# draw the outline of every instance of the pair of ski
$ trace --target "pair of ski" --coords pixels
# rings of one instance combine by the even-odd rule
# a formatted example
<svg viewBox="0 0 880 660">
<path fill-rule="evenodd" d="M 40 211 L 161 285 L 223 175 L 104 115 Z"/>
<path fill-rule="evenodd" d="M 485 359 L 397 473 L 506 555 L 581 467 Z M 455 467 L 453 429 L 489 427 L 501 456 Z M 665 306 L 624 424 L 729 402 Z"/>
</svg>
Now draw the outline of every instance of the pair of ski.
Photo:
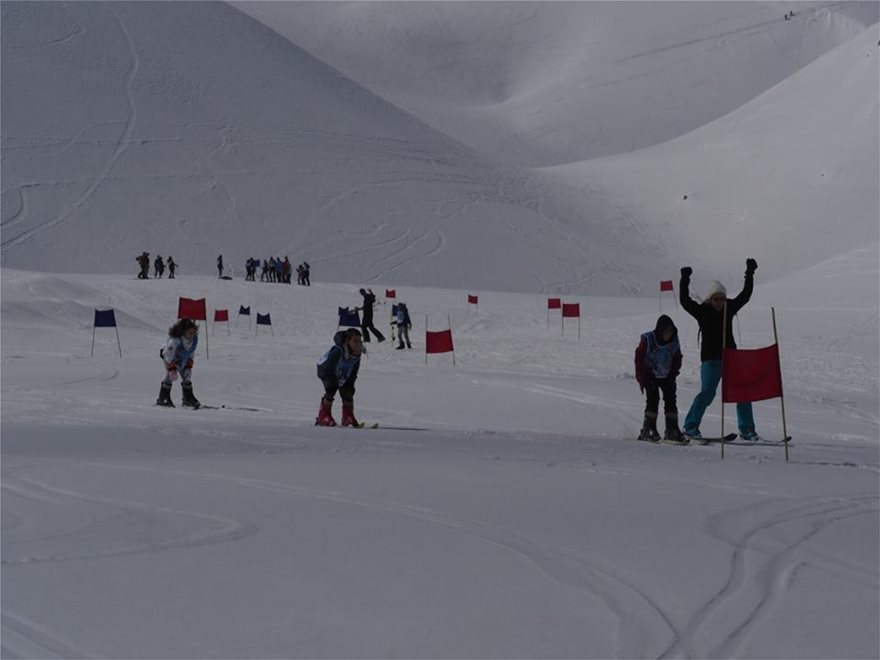
<svg viewBox="0 0 880 660">
<path fill-rule="evenodd" d="M 686 438 L 680 441 L 668 439 L 661 439 L 655 444 L 664 444 L 677 446 L 698 445 L 704 445 L 722 443 L 743 446 L 780 446 L 786 443 L 791 444 L 791 436 L 779 441 L 771 441 L 765 440 L 751 441 L 742 439 L 735 433 L 731 433 L 721 437 L 704 437 L 697 439 L 690 439 Z"/>
</svg>

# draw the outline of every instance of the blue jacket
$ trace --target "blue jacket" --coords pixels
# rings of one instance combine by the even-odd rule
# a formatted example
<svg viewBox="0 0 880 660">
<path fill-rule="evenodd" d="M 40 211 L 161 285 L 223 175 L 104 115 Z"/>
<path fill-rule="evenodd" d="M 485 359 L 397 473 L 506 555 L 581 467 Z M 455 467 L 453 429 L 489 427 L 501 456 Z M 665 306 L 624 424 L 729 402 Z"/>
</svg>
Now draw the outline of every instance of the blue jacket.
<svg viewBox="0 0 880 660">
<path fill-rule="evenodd" d="M 347 384 L 351 387 L 355 383 L 359 369 L 360 356 L 346 355 L 348 350 L 343 347 L 343 338 L 345 331 L 335 333 L 334 344 L 317 362 L 317 375 L 323 381 L 335 382 L 340 389 Z"/>
</svg>

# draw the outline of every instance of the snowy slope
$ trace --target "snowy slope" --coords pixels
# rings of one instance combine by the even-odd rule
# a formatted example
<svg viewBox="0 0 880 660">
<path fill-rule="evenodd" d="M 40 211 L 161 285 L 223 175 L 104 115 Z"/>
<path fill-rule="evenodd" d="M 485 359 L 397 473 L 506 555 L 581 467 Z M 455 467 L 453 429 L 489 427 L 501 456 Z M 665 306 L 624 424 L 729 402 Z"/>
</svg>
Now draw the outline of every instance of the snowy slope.
<svg viewBox="0 0 880 660">
<path fill-rule="evenodd" d="M 408 3 L 352 2 L 314 3 L 241 2 L 234 5 L 350 77 L 444 132 L 510 165 L 549 166 L 640 149 L 680 136 L 736 109 L 834 47 L 845 42 L 880 20 L 880 8 L 873 2 L 535 2 Z M 792 20 L 782 18 L 789 10 L 797 10 Z"/>
<path fill-rule="evenodd" d="M 141 250 L 173 256 L 186 273 L 209 272 L 219 252 L 239 268 L 247 257 L 289 256 L 296 264 L 306 258 L 322 279 L 371 281 L 401 277 L 413 282 L 531 291 L 591 279 L 593 290 L 616 293 L 638 286 L 642 275 L 623 253 L 620 258 L 633 283 L 602 273 L 602 254 L 616 246 L 604 228 L 584 223 L 567 229 L 560 222 L 561 211 L 549 218 L 543 214 L 545 191 L 535 188 L 527 173 L 499 170 L 474 153 L 389 104 L 228 5 L 212 3 L 4 3 L 3 8 L 3 263 L 8 266 L 65 271 L 129 272 Z M 483 247 L 488 240 L 499 248 L 488 254 Z"/>
<path fill-rule="evenodd" d="M 639 152 L 545 169 L 547 173 L 573 183 L 577 192 L 612 201 L 620 208 L 619 213 L 652 237 L 659 252 L 688 255 L 724 278 L 739 274 L 743 253 L 753 254 L 773 274 L 798 271 L 828 257 L 871 245 L 876 253 L 880 232 L 880 187 L 877 180 L 880 175 L 880 32 L 876 26 L 833 50 L 778 85 L 732 113 L 675 140 Z M 877 281 L 862 281 L 859 289 L 865 300 L 877 301 Z"/>
<path fill-rule="evenodd" d="M 478 311 L 466 307 L 466 291 L 395 286 L 414 316 L 413 352 L 372 343 L 357 384 L 356 413 L 383 426 L 376 430 L 321 429 L 311 425 L 321 391 L 313 363 L 330 343 L 336 307 L 359 302 L 355 286 L 317 283 L 310 288 L 185 276 L 174 281 L 2 270 L 2 644 L 4 657 L 581 657 L 728 657 L 875 658 L 878 650 L 878 398 L 877 311 L 852 292 L 851 282 L 878 277 L 876 257 L 859 250 L 767 284 L 759 271 L 755 297 L 739 316 L 740 345 L 751 348 L 772 342 L 769 304 L 776 304 L 784 372 L 788 431 L 796 438 L 787 463 L 781 446 L 728 446 L 723 462 L 718 447 L 653 446 L 635 442 L 644 402 L 632 377 L 632 353 L 639 334 L 654 325 L 657 299 L 564 297 L 583 306 L 580 342 L 574 321 L 547 320 L 543 295 L 481 293 Z M 209 309 L 229 308 L 234 327 L 205 325 L 194 372 L 195 394 L 221 410 L 158 409 L 152 405 L 164 370 L 155 356 L 180 296 L 207 298 Z M 679 382 L 679 406 L 687 408 L 698 383 L 696 324 L 667 298 L 662 307 L 680 326 L 685 362 Z M 422 354 L 426 313 L 430 330 L 452 323 L 457 360 Z M 118 358 L 115 332 L 101 328 L 90 360 L 92 310 L 110 305 L 116 309 L 124 357 Z M 779 400 L 755 404 L 758 428 L 768 439 L 782 437 Z M 273 316 L 274 334 L 258 334 L 234 314 L 240 304 Z M 721 406 L 715 402 L 704 420 L 704 432 L 719 431 Z M 385 327 L 388 309 L 380 304 L 376 322 Z M 735 423 L 731 405 L 726 406 L 726 429 Z"/>
<path fill-rule="evenodd" d="M 612 162 L 590 182 L 498 165 L 479 153 L 480 142 L 443 125 L 450 137 L 427 126 L 432 117 L 403 110 L 333 67 L 351 43 L 369 62 L 387 35 L 378 18 L 361 23 L 357 16 L 386 10 L 367 4 L 330 6 L 274 4 L 268 9 L 304 11 L 309 34 L 322 35 L 335 10 L 354 17 L 339 28 L 338 52 L 313 52 L 275 32 L 223 3 L 3 3 L 2 256 L 4 266 L 60 272 L 130 272 L 140 251 L 173 255 L 185 274 L 210 273 L 218 253 L 240 273 L 246 257 L 287 256 L 312 263 L 316 279 L 516 291 L 554 291 L 612 295 L 649 293 L 684 262 L 721 264 L 720 275 L 734 274 L 752 246 L 736 242 L 722 254 L 707 254 L 701 233 L 725 233 L 732 191 L 749 189 L 749 218 L 784 217 L 778 199 L 803 199 L 800 223 L 813 228 L 833 209 L 848 209 L 859 226 L 831 241 L 792 242 L 779 231 L 760 234 L 763 271 L 773 277 L 845 252 L 864 236 L 863 218 L 877 209 L 865 201 L 865 181 L 876 182 L 876 103 L 853 115 L 847 104 L 867 98 L 873 82 L 853 97 L 826 76 L 814 91 L 825 103 L 805 109 L 780 102 L 794 115 L 756 118 L 753 132 L 743 136 L 741 154 L 758 154 L 766 136 L 788 122 L 812 137 L 792 146 L 798 163 L 816 163 L 832 151 L 838 184 L 821 187 L 821 204 L 802 194 L 803 179 L 782 177 L 770 190 L 754 191 L 749 167 L 730 170 L 700 191 L 698 240 L 677 240 L 676 234 L 692 235 L 693 217 L 660 236 L 652 223 L 676 223 L 680 187 L 666 166 L 637 177 Z M 398 88 L 422 78 L 446 100 L 466 133 L 489 136 L 507 124 L 503 116 L 490 127 L 470 122 L 468 91 L 491 88 L 504 61 L 517 68 L 516 99 L 553 109 L 556 137 L 541 148 L 561 150 L 550 162 L 567 160 L 563 150 L 586 140 L 577 127 L 597 125 L 621 151 L 620 132 L 586 120 L 578 94 L 552 105 L 547 71 L 561 71 L 558 84 L 569 90 L 585 56 L 597 80 L 630 80 L 624 87 L 605 85 L 588 93 L 632 131 L 648 131 L 637 143 L 653 143 L 696 127 L 766 88 L 875 20 L 876 4 L 810 5 L 798 14 L 799 38 L 774 4 L 689 3 L 683 18 L 681 6 L 601 5 L 491 5 L 507 19 L 492 23 L 486 7 L 464 3 L 440 7 L 400 4 L 399 30 L 412 35 L 422 60 L 406 49 L 391 51 L 397 61 L 419 63 L 415 72 L 388 67 L 388 82 Z M 705 114 L 689 101 L 685 111 L 671 111 L 654 83 L 681 77 L 680 63 L 699 80 L 713 81 L 692 93 L 714 100 L 718 89 L 731 91 Z M 678 157 L 697 173 L 712 172 L 713 159 L 685 136 Z M 764 155 L 772 171 L 791 170 L 786 148 Z M 658 122 L 627 118 L 620 105 L 649 108 Z M 729 130 L 715 121 L 701 139 L 726 139 Z M 431 54 L 452 51 L 462 54 L 450 69 Z M 718 30 L 731 32 L 720 49 L 705 50 Z M 782 48 L 781 65 L 772 67 L 770 41 Z M 655 176 L 666 183 L 664 200 L 655 195 Z M 525 27 L 510 32 L 510 19 L 523 17 Z M 542 124 L 514 128 L 524 138 Z M 635 58 L 650 43 L 660 52 Z M 568 52 L 573 60 L 568 70 L 558 65 Z M 437 33 L 439 45 L 417 35 Z M 659 117 L 681 117 L 677 128 Z M 623 99 L 604 93 L 626 88 Z M 469 81 L 456 92 L 451 81 Z M 344 31 L 362 25 L 364 34 Z M 636 20 L 628 12 L 648 12 Z"/>
<path fill-rule="evenodd" d="M 0 275 L 0 363 L 2 495 L 0 655 L 4 657 L 229 658 L 282 657 L 880 658 L 880 498 L 880 305 L 877 4 L 871 3 L 336 3 L 227 5 L 222 3 L 2 2 L 2 271 Z M 679 326 L 684 358 L 677 399 L 683 415 L 700 386 L 697 326 L 656 283 L 692 263 L 696 296 L 716 276 L 737 294 L 746 256 L 759 258 L 755 292 L 734 327 L 741 348 L 770 345 L 776 309 L 791 451 L 773 444 L 682 447 L 636 443 L 645 403 L 632 376 L 633 348 L 662 310 Z M 394 287 L 413 313 L 413 351 L 371 342 L 357 385 L 356 413 L 377 430 L 322 429 L 312 425 L 321 391 L 313 366 L 332 340 L 337 306 L 356 305 L 362 285 Z M 181 296 L 207 299 L 209 310 L 229 309 L 232 327 L 204 323 L 194 374 L 196 396 L 220 409 L 157 409 L 153 404 L 164 371 L 156 356 Z M 272 254 L 311 261 L 312 287 L 242 282 L 243 259 Z M 133 257 L 145 249 L 179 261 L 178 280 L 135 280 Z M 755 403 L 757 428 L 768 441 L 784 435 L 780 400 Z M 456 354 L 424 357 L 424 332 L 452 326 Z M 545 291 L 581 304 L 581 322 L 547 315 Z M 92 329 L 94 310 L 114 307 L 124 358 L 113 329 Z M 240 304 L 272 317 L 274 334 L 235 315 Z M 723 408 L 717 398 L 703 421 L 704 434 L 721 432 Z M 231 282 L 208 276 L 219 252 L 236 272 Z M 377 326 L 388 330 L 388 306 L 376 311 Z M 736 424 L 732 405 L 726 405 L 724 430 Z"/>
</svg>

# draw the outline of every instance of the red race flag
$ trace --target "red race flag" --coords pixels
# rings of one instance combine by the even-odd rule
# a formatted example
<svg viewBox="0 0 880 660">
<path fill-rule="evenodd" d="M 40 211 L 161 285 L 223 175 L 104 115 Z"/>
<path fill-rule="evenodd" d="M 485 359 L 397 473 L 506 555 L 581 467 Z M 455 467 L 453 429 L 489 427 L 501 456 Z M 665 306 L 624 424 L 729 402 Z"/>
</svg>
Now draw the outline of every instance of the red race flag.
<svg viewBox="0 0 880 660">
<path fill-rule="evenodd" d="M 179 297 L 178 319 L 188 318 L 194 320 L 207 320 L 206 307 L 205 299 L 191 299 Z"/>
<path fill-rule="evenodd" d="M 761 349 L 740 349 L 728 348 L 724 350 L 722 380 L 722 402 L 753 402 L 782 396 L 782 381 L 778 343 Z"/>
<path fill-rule="evenodd" d="M 214 317 L 214 322 L 221 322 L 225 321 L 228 322 L 229 318 L 228 314 L 228 310 L 215 310 Z"/>
<path fill-rule="evenodd" d="M 579 303 L 563 303 L 562 306 L 562 316 L 565 318 L 580 318 L 580 312 Z"/>
<path fill-rule="evenodd" d="M 664 280 L 660 282 L 660 291 L 673 291 L 673 280 Z"/>
<path fill-rule="evenodd" d="M 440 331 L 426 331 L 426 353 L 444 353 L 453 351 L 452 333 L 451 329 Z"/>
<path fill-rule="evenodd" d="M 471 304 L 477 305 L 478 303 L 478 296 L 474 295 L 468 294 L 468 303 Z"/>
<path fill-rule="evenodd" d="M 388 298 L 392 299 L 396 299 L 396 290 L 394 289 L 386 289 L 385 292 L 385 296 L 388 300 Z"/>
<path fill-rule="evenodd" d="M 547 303 L 547 309 L 561 309 L 562 305 L 560 298 L 548 298 Z"/>
</svg>

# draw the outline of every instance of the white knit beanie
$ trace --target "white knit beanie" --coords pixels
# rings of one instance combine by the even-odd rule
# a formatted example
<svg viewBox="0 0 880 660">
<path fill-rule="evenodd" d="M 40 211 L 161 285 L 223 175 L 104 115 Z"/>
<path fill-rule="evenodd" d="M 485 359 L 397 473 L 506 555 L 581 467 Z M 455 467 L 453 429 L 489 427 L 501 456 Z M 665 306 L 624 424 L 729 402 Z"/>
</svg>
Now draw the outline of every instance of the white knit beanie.
<svg viewBox="0 0 880 660">
<path fill-rule="evenodd" d="M 710 283 L 706 297 L 708 298 L 716 294 L 722 294 L 726 296 L 727 292 L 725 287 L 720 281 L 716 280 L 712 280 L 712 282 Z"/>
</svg>

